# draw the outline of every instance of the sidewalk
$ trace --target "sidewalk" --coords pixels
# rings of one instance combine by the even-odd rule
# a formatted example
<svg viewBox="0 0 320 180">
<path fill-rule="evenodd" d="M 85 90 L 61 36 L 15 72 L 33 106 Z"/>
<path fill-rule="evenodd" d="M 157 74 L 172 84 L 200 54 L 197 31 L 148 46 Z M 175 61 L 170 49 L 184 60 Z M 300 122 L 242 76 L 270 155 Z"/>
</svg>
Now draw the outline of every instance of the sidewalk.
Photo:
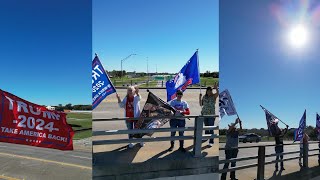
<svg viewBox="0 0 320 180">
<path fill-rule="evenodd" d="M 317 157 L 313 157 L 315 156 L 309 158 L 309 168 L 305 169 L 300 169 L 300 168 L 298 164 L 298 160 L 293 160 L 284 162 L 285 164 L 285 170 L 281 172 L 279 171 L 275 172 L 275 166 L 274 164 L 268 165 L 265 166 L 265 179 L 268 180 L 308 180 L 313 179 L 311 180 L 316 180 L 320 179 L 320 167 L 318 166 Z M 240 180 L 252 180 L 256 178 L 257 176 L 257 168 L 248 168 L 250 169 L 246 169 L 238 171 L 237 172 L 237 178 Z M 227 177 L 228 178 L 229 177 L 229 173 Z"/>
</svg>

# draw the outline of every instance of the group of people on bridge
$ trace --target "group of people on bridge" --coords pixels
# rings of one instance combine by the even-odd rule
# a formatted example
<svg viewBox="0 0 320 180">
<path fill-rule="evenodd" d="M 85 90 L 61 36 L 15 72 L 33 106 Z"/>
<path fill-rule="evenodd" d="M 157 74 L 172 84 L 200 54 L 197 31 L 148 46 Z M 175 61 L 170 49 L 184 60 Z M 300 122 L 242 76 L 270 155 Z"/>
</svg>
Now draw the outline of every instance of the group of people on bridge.
<svg viewBox="0 0 320 180">
<path fill-rule="evenodd" d="M 118 101 L 119 107 L 124 109 L 124 116 L 128 118 L 136 118 L 140 117 L 141 110 L 140 106 L 140 102 L 142 98 L 139 92 L 138 86 L 128 86 L 126 96 L 121 100 L 120 95 L 116 94 Z M 190 109 L 189 105 L 183 98 L 183 91 L 177 89 L 176 94 L 176 98 L 168 102 L 169 105 L 173 107 L 176 111 L 175 116 L 171 118 L 169 123 L 171 128 L 181 128 L 186 126 L 185 118 L 180 116 L 190 115 Z M 213 88 L 209 87 L 206 88 L 206 92 L 204 96 L 200 93 L 199 98 L 199 104 L 202 108 L 201 115 L 215 115 L 215 108 L 216 100 L 219 95 L 218 85 L 219 84 L 215 83 Z M 215 119 L 213 118 L 205 117 L 204 122 L 205 126 L 214 126 Z M 128 130 L 130 129 L 134 129 L 135 125 L 135 120 L 126 120 L 126 125 Z M 186 152 L 186 149 L 184 147 L 184 140 L 179 140 L 179 150 L 182 152 Z M 174 141 L 171 141 L 168 151 L 172 151 L 174 148 Z M 212 147 L 214 143 L 214 139 L 213 138 L 209 140 L 209 146 Z M 134 143 L 129 143 L 128 145 L 129 149 L 134 147 Z M 209 134 L 213 134 L 213 130 L 208 130 L 204 133 Z M 179 131 L 179 136 L 183 136 L 185 131 Z M 133 138 L 133 134 L 129 134 L 127 138 L 131 139 Z M 175 136 L 176 132 L 171 132 L 171 137 Z M 140 142 L 140 146 L 144 147 L 144 143 Z M 213 93 L 213 89 L 215 89 L 216 93 Z"/>
<path fill-rule="evenodd" d="M 242 121 L 238 118 L 237 118 L 234 123 L 229 124 L 229 125 L 226 136 L 225 155 L 225 156 L 227 160 L 235 158 L 237 158 L 238 153 L 239 137 L 240 132 L 242 129 Z M 283 140 L 285 135 L 287 134 L 289 126 L 287 125 L 286 124 L 286 128 L 282 129 L 277 126 L 278 121 L 276 121 L 270 126 L 270 130 L 271 130 L 275 140 L 275 146 L 276 160 L 282 160 L 278 163 L 277 161 L 275 164 L 275 171 L 281 170 L 279 171 L 281 171 L 285 170 L 283 161 L 284 144 Z M 303 156 L 303 152 L 304 148 L 303 144 L 307 144 L 307 146 L 310 139 L 307 133 L 305 131 L 300 141 L 299 167 L 303 167 L 302 166 L 301 160 Z M 230 179 L 233 180 L 237 180 L 235 173 L 235 171 L 231 171 L 233 172 L 230 172 Z M 317 131 L 317 140 L 319 141 L 318 146 L 320 149 L 320 132 Z M 221 178 L 221 180 L 226 180 L 226 177 L 227 173 L 222 173 Z M 231 167 L 235 167 L 236 165 L 236 161 L 232 161 L 231 163 Z M 225 163 L 223 169 L 228 169 L 229 165 L 229 163 Z M 320 165 L 320 151 L 319 149 L 318 162 L 319 167 Z M 237 128 L 236 124 L 240 124 L 240 128 Z M 278 164 L 280 164 L 280 170 L 278 165 Z M 307 148 L 309 147 L 308 145 Z"/>
</svg>

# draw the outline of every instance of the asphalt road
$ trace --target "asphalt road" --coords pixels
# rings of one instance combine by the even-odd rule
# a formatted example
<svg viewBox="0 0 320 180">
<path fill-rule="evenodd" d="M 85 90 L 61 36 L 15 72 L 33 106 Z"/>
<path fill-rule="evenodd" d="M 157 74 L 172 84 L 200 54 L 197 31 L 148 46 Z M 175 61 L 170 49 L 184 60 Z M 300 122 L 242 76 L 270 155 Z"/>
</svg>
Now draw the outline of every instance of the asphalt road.
<svg viewBox="0 0 320 180">
<path fill-rule="evenodd" d="M 271 179 L 277 176 L 285 175 L 295 172 L 300 171 L 300 168 L 298 164 L 298 159 L 295 160 L 292 160 L 284 162 L 284 166 L 286 170 L 282 172 L 278 172 L 274 175 L 275 165 L 276 164 L 266 165 L 265 170 L 265 179 Z M 245 179 L 252 179 L 256 178 L 257 172 L 257 168 L 251 168 L 247 169 L 236 171 L 236 175 L 240 180 Z M 239 149 L 238 158 L 243 157 L 250 157 L 258 155 L 258 148 L 245 148 L 243 149 Z M 274 144 L 276 143 L 272 142 L 260 142 L 258 143 L 239 143 L 239 147 L 244 147 L 262 145 L 260 146 Z M 297 145 L 284 146 L 284 152 L 290 152 L 299 151 L 299 144 L 295 144 Z M 239 166 L 257 163 L 256 159 L 250 160 L 238 162 L 236 166 Z M 309 157 L 309 167 L 317 166 L 317 156 L 312 156 L 314 157 Z M 266 147 L 266 155 L 275 153 L 274 147 Z M 221 160 L 225 159 L 225 154 L 224 150 L 219 150 L 219 159 Z M 293 154 L 291 155 L 284 155 L 284 159 L 288 158 L 293 157 L 299 156 L 299 154 Z M 309 149 L 314 149 L 318 148 L 318 144 L 310 144 Z M 275 160 L 275 157 L 266 158 L 266 162 L 270 161 Z M 225 143 L 220 143 L 220 148 L 223 148 L 225 145 Z M 309 154 L 315 154 L 318 152 L 309 152 Z M 221 164 L 219 169 L 223 169 L 223 164 Z M 292 143 L 292 141 L 287 141 L 283 143 Z"/>
<path fill-rule="evenodd" d="M 18 179 L 33 180 L 57 180 L 57 179 L 61 180 L 80 179 L 87 180 L 92 178 L 92 153 L 89 151 L 77 150 L 75 146 L 75 151 L 63 151 L 52 149 L 44 148 L 22 145 L 7 143 L 0 143 L 0 179 L 14 180 Z"/>
</svg>

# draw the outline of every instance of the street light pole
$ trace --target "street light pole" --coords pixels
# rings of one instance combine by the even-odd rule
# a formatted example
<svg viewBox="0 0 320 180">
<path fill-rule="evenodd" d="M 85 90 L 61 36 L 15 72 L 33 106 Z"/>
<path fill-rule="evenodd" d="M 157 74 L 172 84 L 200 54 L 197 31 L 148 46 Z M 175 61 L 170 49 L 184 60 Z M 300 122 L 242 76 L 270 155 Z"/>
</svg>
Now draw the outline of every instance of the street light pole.
<svg viewBox="0 0 320 180">
<path fill-rule="evenodd" d="M 148 82 L 149 84 L 149 77 L 148 64 L 148 56 L 147 59 L 147 70 Z"/>
<path fill-rule="evenodd" d="M 135 53 L 131 54 L 125 58 L 121 60 L 121 79 L 122 81 L 123 73 L 123 67 L 122 69 L 123 62 L 132 56 L 137 55 L 138 54 L 133 54 Z"/>
</svg>

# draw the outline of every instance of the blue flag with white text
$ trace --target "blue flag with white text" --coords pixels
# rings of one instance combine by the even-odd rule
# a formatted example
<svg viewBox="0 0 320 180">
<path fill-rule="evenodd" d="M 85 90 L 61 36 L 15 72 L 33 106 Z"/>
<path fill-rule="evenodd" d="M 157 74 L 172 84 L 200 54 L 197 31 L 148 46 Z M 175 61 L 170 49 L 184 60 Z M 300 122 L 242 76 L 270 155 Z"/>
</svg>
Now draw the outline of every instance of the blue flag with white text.
<svg viewBox="0 0 320 180">
<path fill-rule="evenodd" d="M 306 129 L 306 110 L 305 110 L 303 115 L 300 121 L 299 126 L 294 132 L 294 143 L 295 141 L 299 141 L 303 138 L 304 132 L 305 127 Z"/>
<path fill-rule="evenodd" d="M 230 94 L 228 90 L 227 89 L 223 91 L 219 94 L 219 110 L 221 119 L 224 115 L 232 116 L 230 115 L 236 115 L 237 113 L 237 111 L 236 110 Z"/>
<path fill-rule="evenodd" d="M 110 80 L 103 67 L 97 55 L 96 55 L 92 62 L 92 107 L 93 109 L 99 105 L 101 101 L 102 101 L 109 95 L 115 92 L 117 92 L 116 91 Z"/>
<path fill-rule="evenodd" d="M 166 82 L 167 97 L 167 101 L 169 101 L 175 98 L 176 96 L 176 91 L 179 90 L 185 91 L 188 85 L 196 84 L 200 82 L 200 78 L 199 65 L 198 67 L 199 62 L 198 55 L 198 51 L 196 51 L 192 57 L 190 59 L 183 67 L 178 74 L 176 74 L 174 78 Z"/>
</svg>

